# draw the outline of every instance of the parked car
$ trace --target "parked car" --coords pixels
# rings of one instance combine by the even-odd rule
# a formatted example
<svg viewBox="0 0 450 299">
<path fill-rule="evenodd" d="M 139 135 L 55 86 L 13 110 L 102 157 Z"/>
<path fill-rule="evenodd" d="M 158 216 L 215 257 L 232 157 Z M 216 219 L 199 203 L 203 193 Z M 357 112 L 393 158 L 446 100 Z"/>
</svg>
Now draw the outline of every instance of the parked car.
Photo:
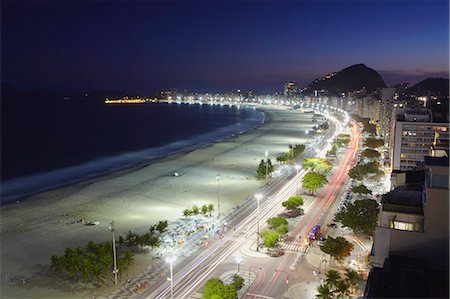
<svg viewBox="0 0 450 299">
<path fill-rule="evenodd" d="M 331 223 L 330 223 L 326 226 L 333 228 L 337 228 L 337 224 L 333 222 Z"/>
<path fill-rule="evenodd" d="M 326 237 L 322 236 L 321 236 L 318 241 L 318 245 L 321 246 L 323 245 L 326 239 Z"/>
</svg>

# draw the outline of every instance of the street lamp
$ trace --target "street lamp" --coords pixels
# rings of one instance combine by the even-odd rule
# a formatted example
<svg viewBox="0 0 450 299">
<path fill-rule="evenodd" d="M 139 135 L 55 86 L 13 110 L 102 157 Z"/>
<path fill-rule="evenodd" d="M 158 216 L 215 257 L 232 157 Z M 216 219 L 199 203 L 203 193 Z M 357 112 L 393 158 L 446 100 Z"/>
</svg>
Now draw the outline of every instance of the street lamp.
<svg viewBox="0 0 450 299">
<path fill-rule="evenodd" d="M 114 221 L 111 221 L 110 224 L 109 228 L 112 234 L 112 238 L 113 254 L 113 258 L 114 266 L 113 270 L 114 278 L 114 284 L 117 285 L 117 276 L 118 272 L 117 265 L 117 258 L 115 242 L 115 235 L 114 230 L 115 232 L 115 226 Z"/>
<path fill-rule="evenodd" d="M 289 273 L 283 270 L 276 269 L 275 272 L 282 272 L 286 274 L 286 281 L 285 279 L 286 283 L 286 292 L 288 292 L 289 275 Z"/>
<path fill-rule="evenodd" d="M 235 257 L 235 258 L 238 268 L 237 274 L 238 273 L 240 272 L 240 266 L 243 260 L 242 261 L 242 257 L 238 256 Z"/>
<path fill-rule="evenodd" d="M 266 168 L 265 166 L 266 170 L 266 181 L 268 177 L 268 168 L 269 164 L 268 155 L 268 151 L 265 151 L 266 163 Z"/>
<path fill-rule="evenodd" d="M 257 251 L 259 251 L 259 231 L 260 213 L 260 200 L 262 199 L 263 195 L 260 193 L 255 194 L 255 196 L 257 200 L 257 245 Z"/>
<path fill-rule="evenodd" d="M 220 215 L 220 193 L 219 195 L 220 189 L 220 174 L 218 174 L 216 175 L 217 187 L 217 194 L 218 210 L 218 218 Z"/>
<path fill-rule="evenodd" d="M 295 166 L 294 166 L 296 170 L 297 175 L 298 177 L 299 171 L 301 167 L 299 164 L 295 164 Z M 297 186 L 296 190 L 298 196 L 299 193 L 299 184 L 297 180 Z"/>
<path fill-rule="evenodd" d="M 175 255 L 170 257 L 166 258 L 166 263 L 167 261 L 170 265 L 170 282 L 171 294 L 171 298 L 173 299 L 173 263 L 176 259 Z"/>
</svg>

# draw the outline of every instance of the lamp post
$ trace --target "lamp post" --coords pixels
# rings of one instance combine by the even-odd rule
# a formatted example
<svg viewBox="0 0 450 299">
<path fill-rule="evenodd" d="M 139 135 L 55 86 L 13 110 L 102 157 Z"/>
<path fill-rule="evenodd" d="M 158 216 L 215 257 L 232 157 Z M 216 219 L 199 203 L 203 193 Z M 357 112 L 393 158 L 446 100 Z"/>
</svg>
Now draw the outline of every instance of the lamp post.
<svg viewBox="0 0 450 299">
<path fill-rule="evenodd" d="M 218 210 L 218 218 L 220 215 L 220 174 L 218 174 L 216 175 L 217 187 L 217 194 Z"/>
<path fill-rule="evenodd" d="M 301 167 L 299 164 L 295 164 L 294 168 L 295 166 L 297 177 L 299 173 L 299 171 Z M 297 196 L 299 193 L 299 184 L 297 180 L 296 188 L 297 186 L 296 191 Z"/>
<path fill-rule="evenodd" d="M 171 294 L 171 298 L 173 299 L 173 262 L 174 262 L 176 258 L 175 256 L 171 256 L 171 257 L 166 258 L 166 262 L 168 262 L 170 266 L 170 284 Z"/>
<path fill-rule="evenodd" d="M 241 272 L 240 271 L 240 266 L 243 260 L 242 261 L 242 257 L 238 256 L 235 257 L 235 258 L 237 265 L 238 268 L 237 273 Z"/>
<path fill-rule="evenodd" d="M 265 167 L 266 169 L 266 182 L 268 178 L 268 170 L 269 164 L 268 155 L 268 151 L 265 151 L 266 163 Z"/>
<path fill-rule="evenodd" d="M 115 235 L 114 230 L 115 232 L 115 226 L 114 221 L 111 221 L 110 224 L 109 228 L 112 234 L 112 238 L 113 254 L 113 258 L 114 266 L 113 270 L 114 278 L 114 284 L 117 285 L 117 276 L 118 272 L 117 265 L 117 258 L 115 242 Z"/>
<path fill-rule="evenodd" d="M 259 251 L 259 231 L 260 213 L 260 200 L 262 199 L 263 195 L 260 193 L 255 194 L 255 196 L 257 200 L 257 245 L 257 251 Z"/>
<path fill-rule="evenodd" d="M 285 279 L 286 283 L 286 292 L 288 292 L 289 275 L 289 273 L 283 270 L 276 269 L 275 272 L 282 272 L 286 274 L 286 281 Z"/>
</svg>

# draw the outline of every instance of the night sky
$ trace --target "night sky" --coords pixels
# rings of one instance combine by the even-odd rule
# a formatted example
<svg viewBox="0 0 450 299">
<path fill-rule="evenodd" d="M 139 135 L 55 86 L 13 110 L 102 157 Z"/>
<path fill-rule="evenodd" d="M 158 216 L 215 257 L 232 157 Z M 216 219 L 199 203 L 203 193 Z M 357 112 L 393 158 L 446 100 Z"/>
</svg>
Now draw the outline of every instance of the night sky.
<svg viewBox="0 0 450 299">
<path fill-rule="evenodd" d="M 350 1 L 305 1 L 213 3 L 209 1 L 184 3 L 135 2 L 131 3 L 107 2 L 2 2 L 1 17 L 2 82 L 23 89 L 44 88 L 63 91 L 75 91 L 100 89 L 147 93 L 170 88 L 187 89 L 195 91 L 223 91 L 240 88 L 245 90 L 252 89 L 262 92 L 273 92 L 281 90 L 284 81 L 296 80 L 301 87 L 318 77 L 360 62 L 380 72 L 387 84 L 406 82 L 415 83 L 427 77 L 448 77 L 449 59 L 449 9 L 447 0 L 400 1 L 354 0 Z"/>
</svg>

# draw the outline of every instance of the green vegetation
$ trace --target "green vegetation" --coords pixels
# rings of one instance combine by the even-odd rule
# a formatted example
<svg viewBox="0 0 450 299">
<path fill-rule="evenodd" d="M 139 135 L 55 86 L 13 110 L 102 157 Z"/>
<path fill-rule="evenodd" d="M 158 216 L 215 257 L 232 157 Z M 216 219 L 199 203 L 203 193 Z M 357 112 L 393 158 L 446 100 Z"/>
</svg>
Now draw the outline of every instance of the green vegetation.
<svg viewBox="0 0 450 299">
<path fill-rule="evenodd" d="M 372 125 L 369 121 L 371 120 L 368 118 L 361 118 L 359 121 L 363 123 L 363 132 L 364 132 L 370 135 L 375 136 L 376 134 L 376 127 L 373 123 Z"/>
<path fill-rule="evenodd" d="M 268 175 L 274 171 L 274 168 L 272 164 L 270 159 L 267 159 L 267 163 L 266 161 L 262 159 L 258 167 L 257 172 L 257 178 L 259 179 L 263 179 L 266 177 L 266 173 Z"/>
<path fill-rule="evenodd" d="M 214 204 L 210 203 L 209 205 L 208 203 L 208 209 L 209 215 L 211 218 L 211 215 L 214 210 Z"/>
<path fill-rule="evenodd" d="M 360 185 L 353 187 L 351 190 L 352 193 L 363 194 L 372 194 L 372 191 L 368 189 L 365 185 Z"/>
<path fill-rule="evenodd" d="M 202 204 L 201 211 L 202 213 L 205 217 L 208 213 L 208 207 L 205 203 L 203 206 Z"/>
<path fill-rule="evenodd" d="M 195 205 L 191 208 L 193 209 L 187 209 L 187 208 L 183 210 L 183 216 L 187 217 L 193 215 L 197 216 L 198 215 L 201 213 L 203 216 L 207 216 L 208 213 L 211 218 L 211 215 L 214 210 L 214 205 L 212 204 L 207 204 L 209 205 L 203 204 L 200 209 L 197 205 Z"/>
<path fill-rule="evenodd" d="M 342 261 L 346 257 L 350 256 L 352 250 L 353 250 L 354 246 L 344 238 L 340 237 L 334 238 L 330 236 L 328 236 L 324 243 L 320 248 L 324 253 L 329 254 L 333 257 L 338 261 Z"/>
<path fill-rule="evenodd" d="M 158 248 L 161 244 L 161 241 L 160 236 L 158 236 L 154 234 L 155 228 L 154 226 L 150 228 L 149 232 L 147 232 L 141 235 L 134 233 L 130 231 L 124 236 L 126 237 L 120 236 L 118 241 L 119 245 L 129 247 L 139 246 L 141 248 L 141 252 L 143 250 L 144 246 L 148 246 L 152 249 Z"/>
<path fill-rule="evenodd" d="M 74 249 L 70 248 L 66 248 L 64 254 L 60 256 L 56 255 L 51 256 L 51 266 L 52 270 L 70 279 L 74 279 L 76 282 L 80 280 L 99 286 L 104 284 L 112 278 L 113 257 L 112 244 L 108 242 L 96 243 L 90 240 L 85 248 L 78 247 Z M 121 274 L 126 273 L 129 268 L 134 262 L 134 256 L 132 252 L 128 250 L 124 252 L 118 252 L 117 264 L 120 278 Z"/>
<path fill-rule="evenodd" d="M 301 144 L 295 144 L 292 150 L 292 145 L 289 145 L 289 149 L 288 152 L 282 153 L 278 155 L 277 156 L 276 161 L 282 163 L 288 163 L 288 162 L 296 159 L 305 151 L 306 147 L 305 145 Z"/>
<path fill-rule="evenodd" d="M 302 181 L 302 185 L 304 189 L 305 188 L 311 191 L 311 195 L 313 192 L 321 187 L 328 182 L 328 181 L 324 175 L 322 174 L 317 173 L 313 172 L 309 172 L 303 177 Z"/>
<path fill-rule="evenodd" d="M 278 217 L 274 217 L 267 219 L 267 222 L 278 234 L 283 235 L 287 233 L 288 231 L 288 221 L 284 218 L 280 216 L 276 216 Z"/>
<path fill-rule="evenodd" d="M 383 146 L 384 145 L 384 141 L 382 139 L 372 138 L 367 138 L 364 144 L 365 146 L 373 149 L 374 148 L 378 148 Z"/>
<path fill-rule="evenodd" d="M 377 150 L 368 148 L 369 149 L 365 149 L 361 154 L 361 156 L 367 158 L 372 159 L 376 159 L 380 158 L 381 155 Z"/>
<path fill-rule="evenodd" d="M 245 282 L 244 278 L 236 274 L 234 274 L 233 277 L 233 281 L 232 283 L 237 291 L 238 291 L 243 287 Z"/>
<path fill-rule="evenodd" d="M 335 137 L 334 141 L 332 142 L 332 146 L 334 146 L 338 148 L 344 147 L 348 145 L 350 141 L 350 135 L 348 134 L 339 134 L 339 135 Z"/>
<path fill-rule="evenodd" d="M 278 245 L 279 234 L 273 230 L 269 229 L 265 229 L 261 231 L 260 230 L 260 235 L 263 240 L 263 244 L 270 249 L 276 247 L 277 243 Z"/>
<path fill-rule="evenodd" d="M 337 147 L 337 146 L 333 144 L 331 149 L 328 152 L 327 150 L 326 156 L 329 157 L 336 157 Z"/>
<path fill-rule="evenodd" d="M 305 158 L 302 163 L 304 168 L 317 173 L 325 174 L 331 171 L 332 167 L 331 163 L 328 159 L 324 158 Z"/>
<path fill-rule="evenodd" d="M 341 222 L 343 226 L 351 228 L 354 232 L 358 233 L 361 232 L 369 235 L 373 235 L 374 233 L 378 218 L 379 207 L 378 203 L 374 200 L 370 199 L 363 199 L 361 200 L 357 200 L 353 203 L 348 203 L 345 210 L 336 214 L 336 219 Z"/>
<path fill-rule="evenodd" d="M 356 287 L 359 282 L 360 278 L 359 274 L 355 271 L 350 269 L 346 269 L 345 276 L 344 280 L 336 270 L 329 270 L 326 274 L 326 278 L 323 284 L 319 285 L 317 289 L 318 294 L 316 294 L 316 298 L 321 299 L 350 298 L 350 286 L 353 293 Z"/>
<path fill-rule="evenodd" d="M 294 196 L 292 197 L 291 197 L 287 200 L 282 202 L 282 206 L 286 208 L 288 210 L 294 210 L 298 208 L 299 206 L 303 205 L 303 198 L 300 196 Z"/>
<path fill-rule="evenodd" d="M 373 161 L 365 164 L 357 164 L 354 168 L 350 169 L 348 174 L 350 178 L 357 179 L 355 180 L 361 181 L 365 178 L 370 174 L 375 175 L 379 175 L 380 171 L 380 163 L 377 161 Z"/>
<path fill-rule="evenodd" d="M 224 284 L 223 281 L 218 278 L 212 278 L 207 281 L 206 281 L 205 285 L 203 289 L 203 299 L 236 299 L 238 298 L 236 289 L 234 284 L 233 283 L 229 285 Z"/>
</svg>

